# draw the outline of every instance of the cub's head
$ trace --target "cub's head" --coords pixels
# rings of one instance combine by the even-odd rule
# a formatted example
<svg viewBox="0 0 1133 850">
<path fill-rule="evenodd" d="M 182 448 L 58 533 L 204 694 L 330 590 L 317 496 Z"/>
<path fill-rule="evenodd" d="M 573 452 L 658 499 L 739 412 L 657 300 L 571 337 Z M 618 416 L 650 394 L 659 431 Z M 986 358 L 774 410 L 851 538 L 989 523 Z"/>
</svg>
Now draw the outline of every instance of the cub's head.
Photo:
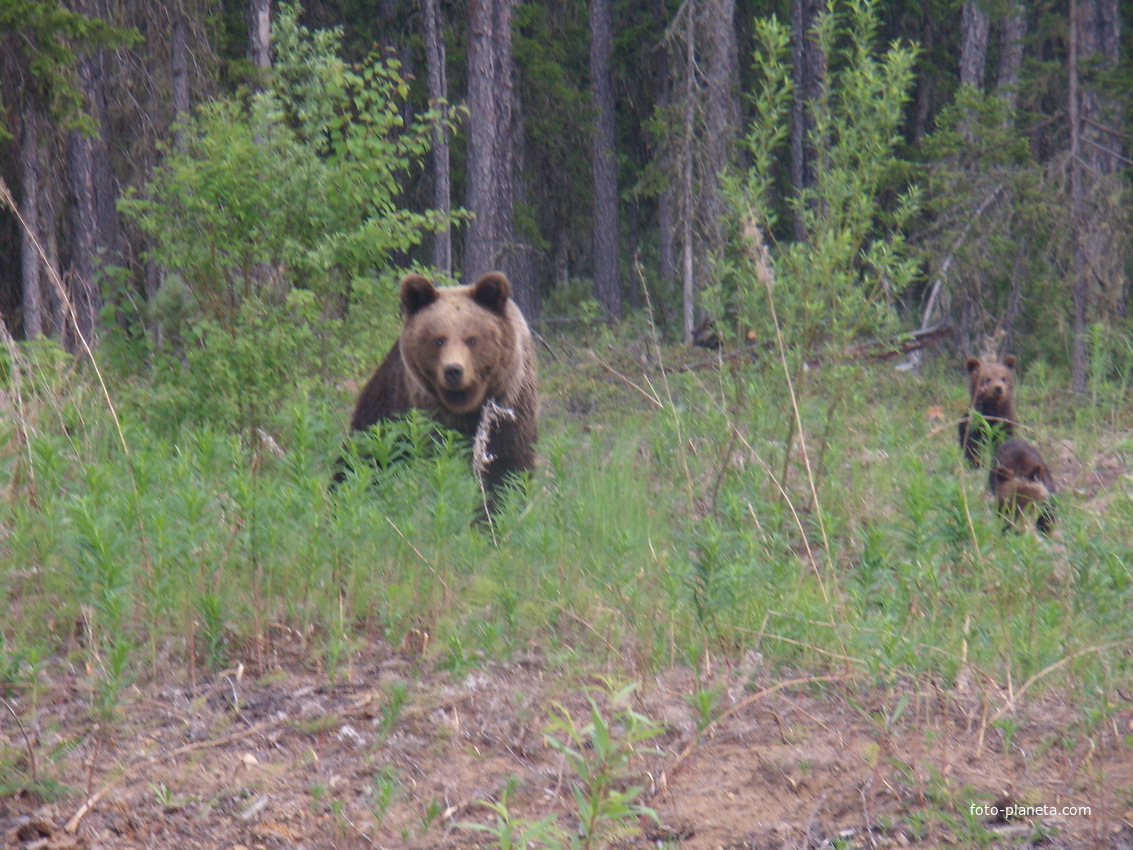
<svg viewBox="0 0 1133 850">
<path fill-rule="evenodd" d="M 406 366 L 415 379 L 447 410 L 457 415 L 477 412 L 487 399 L 504 393 L 516 370 L 522 368 L 518 341 L 520 326 L 527 327 L 511 299 L 511 284 L 503 274 L 494 272 L 483 276 L 474 285 L 438 288 L 420 274 L 408 274 L 402 281 L 400 295 L 404 319 L 400 342 L 401 355 Z"/>
<path fill-rule="evenodd" d="M 1014 386 L 1016 358 L 1010 354 L 1001 362 L 982 362 L 973 356 L 967 360 L 968 384 L 972 404 L 978 409 L 988 406 L 994 407 L 1010 403 L 1014 400 Z"/>
</svg>

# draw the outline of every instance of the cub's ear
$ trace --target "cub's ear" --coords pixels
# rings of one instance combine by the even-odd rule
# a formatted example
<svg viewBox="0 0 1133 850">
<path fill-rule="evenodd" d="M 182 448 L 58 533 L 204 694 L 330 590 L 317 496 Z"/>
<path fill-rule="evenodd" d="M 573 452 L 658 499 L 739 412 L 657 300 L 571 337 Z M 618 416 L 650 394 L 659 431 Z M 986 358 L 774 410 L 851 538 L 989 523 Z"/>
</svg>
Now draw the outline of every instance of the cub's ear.
<svg viewBox="0 0 1133 850">
<path fill-rule="evenodd" d="M 400 297 L 402 309 L 406 316 L 411 316 L 435 302 L 438 297 L 438 293 L 433 283 L 420 274 L 408 274 L 402 280 L 400 290 Z"/>
<path fill-rule="evenodd" d="M 1003 482 L 1008 481 L 1016 477 L 1013 470 L 1002 464 L 997 464 L 990 470 L 990 476 L 994 482 Z"/>
<path fill-rule="evenodd" d="M 1011 369 L 1014 369 L 1017 361 L 1015 355 L 1009 355 L 1003 359 L 1004 365 Z"/>
<path fill-rule="evenodd" d="M 502 272 L 491 272 L 481 277 L 474 285 L 472 291 L 472 298 L 478 304 L 494 312 L 501 313 L 505 310 L 506 304 L 512 293 L 512 287 L 507 277 Z"/>
<path fill-rule="evenodd" d="M 974 357 L 969 357 L 966 362 L 966 368 L 969 373 L 973 372 L 980 367 L 981 364 L 979 359 Z"/>
</svg>

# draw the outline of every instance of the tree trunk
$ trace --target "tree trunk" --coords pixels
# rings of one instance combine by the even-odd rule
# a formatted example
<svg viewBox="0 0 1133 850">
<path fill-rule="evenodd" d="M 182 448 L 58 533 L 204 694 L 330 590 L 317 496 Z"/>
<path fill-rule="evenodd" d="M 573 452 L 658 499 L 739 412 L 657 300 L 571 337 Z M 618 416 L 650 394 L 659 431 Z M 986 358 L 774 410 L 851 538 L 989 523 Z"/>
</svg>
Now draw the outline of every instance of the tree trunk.
<svg viewBox="0 0 1133 850">
<path fill-rule="evenodd" d="M 530 318 L 538 309 L 537 295 L 530 277 L 524 270 L 529 264 L 514 236 L 513 207 L 519 194 L 515 179 L 517 159 L 518 123 L 515 117 L 514 65 L 511 52 L 512 0 L 469 0 L 468 81 L 467 208 L 473 216 L 465 238 L 464 268 L 466 278 L 471 281 L 491 270 L 502 270 L 511 277 L 517 303 Z"/>
<path fill-rule="evenodd" d="M 75 129 L 69 134 L 68 151 L 68 186 L 69 190 L 67 248 L 69 261 L 67 278 L 68 286 L 67 324 L 64 329 L 63 341 L 68 350 L 74 353 L 82 350 L 84 342 L 93 345 L 93 335 L 101 302 L 95 279 L 95 253 L 97 245 L 97 222 L 94 175 L 94 140 Z"/>
<path fill-rule="evenodd" d="M 1022 3 L 1016 0 L 1000 24 L 1000 60 L 997 79 L 997 94 L 1006 101 L 1012 111 L 1016 106 L 1018 94 L 1018 77 L 1024 53 L 1024 40 L 1027 28 L 1027 21 Z"/>
<path fill-rule="evenodd" d="M 968 85 L 982 92 L 984 85 L 990 26 L 987 12 L 982 7 L 979 0 L 965 0 L 962 9 L 962 38 L 960 62 L 960 85 Z"/>
<path fill-rule="evenodd" d="M 615 122 L 613 77 L 610 63 L 613 35 L 612 0 L 590 0 L 590 69 L 592 92 L 595 109 L 595 125 L 592 138 L 593 216 L 592 228 L 593 276 L 595 297 L 610 318 L 621 319 L 623 314 L 619 280 L 619 231 L 617 169 L 615 150 Z"/>
<path fill-rule="evenodd" d="M 705 212 L 706 251 L 714 257 L 723 248 L 725 211 L 720 189 L 720 177 L 732 160 L 736 129 L 739 125 L 737 45 L 734 26 L 735 0 L 708 0 L 705 10 L 706 37 L 708 42 L 707 61 L 707 87 L 705 129 L 705 149 L 706 169 L 701 188 Z"/>
<path fill-rule="evenodd" d="M 796 195 L 811 184 L 813 175 L 808 136 L 813 126 L 809 104 L 819 96 L 826 74 L 826 58 L 812 34 L 813 25 L 823 5 L 816 0 L 794 0 L 792 6 L 793 50 L 793 67 L 794 93 L 791 112 L 790 145 L 791 157 L 790 169 L 792 186 Z M 795 210 L 794 227 L 796 241 L 806 241 L 807 235 L 802 210 Z"/>
<path fill-rule="evenodd" d="M 569 282 L 570 269 L 569 258 L 569 235 L 565 226 L 560 223 L 555 227 L 553 262 L 553 281 L 556 289 L 565 289 Z"/>
<path fill-rule="evenodd" d="M 186 22 L 183 14 L 176 14 L 173 22 L 171 50 L 171 74 L 172 102 L 174 113 L 174 121 L 177 126 L 175 133 L 175 142 L 179 148 L 183 142 L 183 132 L 180 128 L 189 117 L 190 106 L 189 59 L 187 41 Z"/>
<path fill-rule="evenodd" d="M 666 180 L 664 186 L 658 196 L 658 220 L 660 259 L 660 280 L 665 292 L 671 292 L 675 286 L 677 278 L 675 243 L 675 225 L 673 180 Z M 667 51 L 661 51 L 662 66 L 659 76 L 658 105 L 664 114 L 668 113 L 671 100 L 671 79 Z M 673 175 L 673 164 L 672 145 L 666 141 L 662 148 L 662 170 L 665 175 Z"/>
<path fill-rule="evenodd" d="M 41 277 L 41 289 L 43 316 L 43 335 L 56 339 L 63 339 L 68 320 L 64 299 L 65 293 L 62 289 L 62 269 L 57 211 L 59 206 L 57 194 L 64 190 L 62 182 L 45 179 L 40 183 L 39 208 L 40 231 L 46 256 L 46 261 L 41 271 L 47 278 Z"/>
<path fill-rule="evenodd" d="M 448 113 L 446 62 L 444 42 L 439 23 L 437 0 L 424 0 L 424 23 L 430 106 L 438 114 L 433 125 L 434 205 L 442 218 L 442 228 L 434 234 L 433 249 L 434 266 L 443 275 L 447 276 L 452 274 L 451 204 L 450 149 L 447 123 Z"/>
<path fill-rule="evenodd" d="M 1113 185 L 1124 159 L 1120 136 L 1112 129 L 1121 123 L 1119 104 L 1107 99 L 1098 88 L 1083 85 L 1079 72 L 1080 62 L 1101 71 L 1113 70 L 1119 58 L 1119 21 L 1117 0 L 1071 0 L 1070 11 L 1068 108 L 1071 140 L 1070 157 L 1071 196 L 1070 201 L 1074 237 L 1072 281 L 1073 323 L 1072 362 L 1072 389 L 1083 393 L 1087 383 L 1087 336 L 1099 283 L 1104 283 L 1119 312 L 1124 300 L 1122 285 L 1124 249 L 1115 246 L 1114 228 L 1110 220 L 1119 217 L 1111 198 L 1120 195 L 1120 187 Z"/>
<path fill-rule="evenodd" d="M 694 154 L 696 74 L 695 23 L 696 15 L 695 0 L 687 0 L 686 12 L 687 18 L 684 119 L 684 141 L 682 155 L 683 230 L 682 259 L 683 303 L 682 318 L 683 341 L 687 344 L 692 344 L 695 327 L 695 281 L 693 255 L 694 218 L 696 213 L 696 199 L 694 193 Z"/>
<path fill-rule="evenodd" d="M 271 0 L 249 0 L 248 17 L 248 30 L 249 34 L 248 53 L 248 59 L 254 67 L 262 71 L 272 68 L 271 49 Z"/>
<path fill-rule="evenodd" d="M 1096 174 L 1107 175 L 1116 173 L 1122 166 L 1122 137 L 1112 129 L 1121 125 L 1120 106 L 1107 98 L 1099 88 L 1092 86 L 1080 86 L 1078 91 L 1082 148 L 1080 152 L 1087 166 Z M 1077 33 L 1079 60 L 1089 63 L 1099 71 L 1110 71 L 1115 68 L 1119 57 L 1119 29 L 1118 0 L 1077 0 L 1076 7 L 1077 20 L 1073 23 Z"/>
<path fill-rule="evenodd" d="M 99 266 L 108 261 L 117 261 L 118 235 L 116 204 L 117 194 L 105 139 L 108 132 L 106 96 L 107 76 L 104 50 L 98 49 L 80 56 L 76 64 L 76 83 L 98 130 L 89 136 L 78 130 L 71 130 L 68 140 L 68 186 L 70 197 L 67 232 L 69 304 L 69 322 L 64 331 L 64 343 L 72 352 L 94 342 L 102 300 L 98 276 Z M 91 16 L 105 16 L 106 10 L 98 3 L 89 3 L 76 10 Z"/>
<path fill-rule="evenodd" d="M 23 329 L 25 338 L 32 339 L 44 334 L 44 323 L 42 289 L 42 266 L 37 242 L 42 243 L 39 210 L 40 179 L 39 116 L 34 106 L 26 105 L 23 110 L 18 159 L 20 181 L 23 197 L 21 212 L 25 226 L 20 230 L 21 249 L 22 299 Z"/>
<path fill-rule="evenodd" d="M 1078 0 L 1070 0 L 1069 46 L 1068 113 L 1070 124 L 1070 208 L 1073 232 L 1073 265 L 1071 282 L 1073 310 L 1072 367 L 1072 390 L 1080 393 L 1086 390 L 1086 280 L 1087 266 L 1084 249 L 1084 195 L 1081 152 L 1081 131 L 1079 94 L 1077 12 Z"/>
</svg>

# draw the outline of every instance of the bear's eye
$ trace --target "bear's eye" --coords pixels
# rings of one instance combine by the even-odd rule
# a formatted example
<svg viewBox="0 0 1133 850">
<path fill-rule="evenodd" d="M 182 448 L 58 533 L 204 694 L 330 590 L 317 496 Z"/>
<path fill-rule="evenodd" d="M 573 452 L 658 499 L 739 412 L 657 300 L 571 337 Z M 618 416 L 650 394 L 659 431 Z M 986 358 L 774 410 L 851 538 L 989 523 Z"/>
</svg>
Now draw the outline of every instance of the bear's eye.
<svg viewBox="0 0 1133 850">
<path fill-rule="evenodd" d="M 433 342 L 435 347 L 439 349 L 445 345 L 446 341 L 446 337 L 442 336 L 439 336 L 434 338 Z"/>
<path fill-rule="evenodd" d="M 469 348 L 475 348 L 478 342 L 478 338 L 475 336 L 469 336 L 465 341 L 466 346 Z"/>
</svg>

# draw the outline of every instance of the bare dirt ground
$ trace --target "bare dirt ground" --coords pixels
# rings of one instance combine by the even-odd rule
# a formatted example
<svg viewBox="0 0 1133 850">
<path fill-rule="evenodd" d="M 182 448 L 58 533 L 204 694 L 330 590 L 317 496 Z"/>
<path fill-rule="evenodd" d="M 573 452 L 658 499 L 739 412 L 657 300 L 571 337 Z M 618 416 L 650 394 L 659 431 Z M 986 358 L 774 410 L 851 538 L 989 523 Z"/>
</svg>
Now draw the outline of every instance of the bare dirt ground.
<svg viewBox="0 0 1133 850">
<path fill-rule="evenodd" d="M 452 672 L 432 670 L 406 646 L 371 649 L 332 690 L 325 677 L 276 665 L 262 677 L 230 670 L 192 688 L 170 682 L 130 691 L 112 731 L 95 728 L 80 681 L 58 674 L 46 685 L 33 729 L 19 726 L 20 698 L 7 696 L 0 725 L 4 749 L 35 751 L 37 776 L 64 784 L 74 792 L 47 803 L 29 796 L 0 798 L 0 842 L 18 848 L 168 848 L 472 847 L 489 845 L 490 837 L 461 824 L 495 822 L 482 800 L 496 800 L 514 777 L 509 812 L 532 821 L 558 813 L 563 827 L 571 827 L 573 775 L 544 737 L 549 711 L 557 702 L 586 718 L 585 682 L 571 683 L 539 660 Z M 1133 709 L 1126 703 L 1114 719 L 1086 728 L 1072 705 L 1017 694 L 1009 724 L 993 722 L 1009 695 L 973 693 L 954 683 L 909 684 L 888 694 L 865 693 L 846 680 L 818 683 L 768 677 L 752 657 L 747 668 L 715 671 L 709 684 L 720 694 L 711 725 L 698 735 L 695 712 L 685 698 L 706 686 L 689 669 L 672 669 L 641 683 L 631 707 L 661 723 L 666 731 L 652 742 L 662 753 L 635 758 L 631 782 L 646 785 L 645 799 L 661 821 L 630 819 L 604 835 L 603 847 L 757 848 L 1020 847 L 1133 849 Z M 1046 806 L 1038 815 L 1008 819 L 970 814 L 972 806 Z M 1063 811 L 1066 806 L 1088 807 L 1088 814 Z"/>
</svg>

